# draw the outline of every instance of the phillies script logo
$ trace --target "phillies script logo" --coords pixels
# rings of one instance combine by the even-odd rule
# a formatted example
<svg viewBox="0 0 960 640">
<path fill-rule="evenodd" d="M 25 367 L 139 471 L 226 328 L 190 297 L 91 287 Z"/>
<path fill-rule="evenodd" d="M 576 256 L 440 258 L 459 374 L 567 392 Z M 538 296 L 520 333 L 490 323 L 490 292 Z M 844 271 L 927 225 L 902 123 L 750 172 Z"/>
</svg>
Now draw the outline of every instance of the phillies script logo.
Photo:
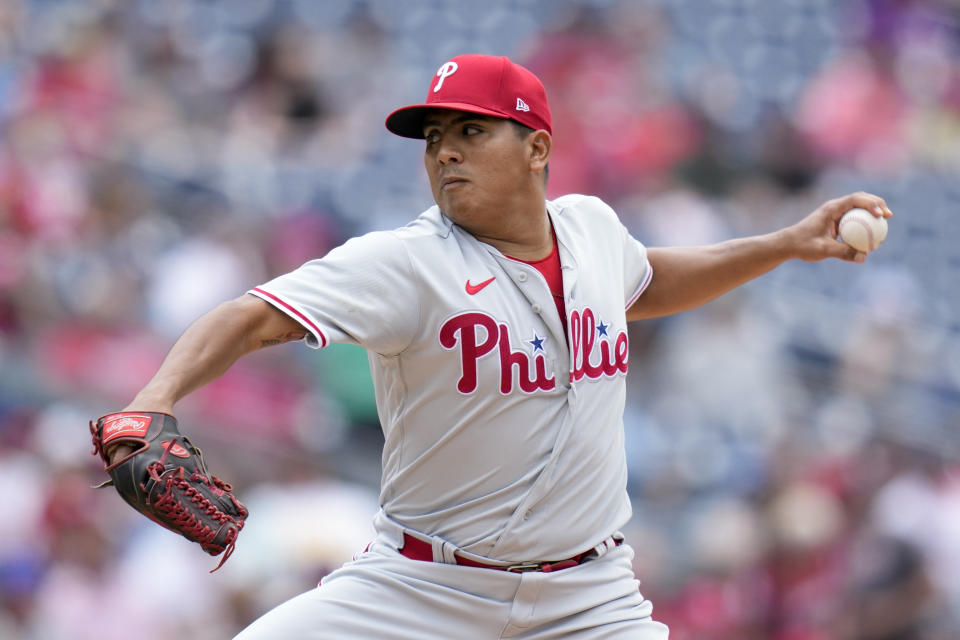
<svg viewBox="0 0 960 640">
<path fill-rule="evenodd" d="M 540 390 L 550 390 L 556 387 L 555 378 L 547 376 L 544 356 L 540 352 L 534 356 L 535 372 L 534 379 L 530 379 L 530 356 L 522 351 L 512 351 L 507 325 L 499 324 L 489 315 L 479 312 L 466 312 L 447 320 L 441 328 L 439 338 L 441 345 L 448 350 L 460 345 L 462 375 L 457 385 L 459 392 L 467 394 L 477 390 L 477 361 L 499 347 L 500 364 L 500 392 L 508 395 L 513 389 L 513 366 L 518 368 L 518 385 L 523 392 L 530 393 Z"/>
<path fill-rule="evenodd" d="M 442 325 L 439 335 L 440 344 L 447 349 L 460 348 L 462 374 L 456 386 L 464 394 L 473 393 L 478 388 L 478 360 L 496 350 L 500 363 L 500 393 L 507 394 L 513 391 L 515 379 L 514 366 L 517 370 L 516 384 L 524 393 L 532 393 L 538 390 L 550 391 L 556 387 L 555 377 L 547 375 L 544 354 L 535 350 L 532 358 L 534 372 L 531 377 L 531 356 L 523 351 L 512 351 L 508 327 L 482 312 L 465 312 L 449 319 Z M 585 377 L 593 379 L 627 372 L 628 343 L 626 332 L 621 330 L 614 338 L 608 335 L 609 324 L 597 323 L 592 310 L 588 308 L 581 311 L 574 311 L 569 317 L 569 328 L 572 344 L 572 367 L 569 380 L 576 381 Z"/>
<path fill-rule="evenodd" d="M 626 373 L 628 369 L 628 340 L 626 331 L 621 330 L 614 339 L 608 335 L 609 325 L 602 322 L 598 324 L 591 309 L 587 308 L 582 311 L 574 311 L 570 314 L 568 328 L 572 344 L 572 368 L 570 374 L 570 381 L 577 381 L 583 378 L 597 379 L 603 376 L 614 376 L 618 373 Z M 595 364 L 591 361 L 595 346 L 598 346 L 599 354 Z"/>
</svg>

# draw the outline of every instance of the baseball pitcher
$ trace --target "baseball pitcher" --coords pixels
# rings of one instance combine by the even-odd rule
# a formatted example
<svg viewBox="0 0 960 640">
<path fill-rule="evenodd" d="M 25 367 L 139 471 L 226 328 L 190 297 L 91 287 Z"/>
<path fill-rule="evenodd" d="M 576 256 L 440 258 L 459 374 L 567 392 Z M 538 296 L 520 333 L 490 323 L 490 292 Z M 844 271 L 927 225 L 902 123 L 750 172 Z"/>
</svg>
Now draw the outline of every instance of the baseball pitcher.
<svg viewBox="0 0 960 640">
<path fill-rule="evenodd" d="M 246 510 L 225 483 L 208 474 L 198 452 L 178 430 L 172 415 L 176 401 L 222 374 L 241 356 L 265 346 L 300 340 L 313 349 L 340 342 L 362 345 L 368 353 L 385 441 L 376 539 L 318 586 L 270 610 L 237 636 L 243 640 L 429 638 L 500 639 L 607 638 L 651 640 L 667 638 L 667 627 L 652 618 L 652 604 L 642 596 L 631 566 L 632 548 L 618 531 L 630 518 L 622 419 L 629 354 L 627 323 L 692 309 L 792 259 L 862 261 L 865 255 L 837 241 L 837 221 L 846 210 L 859 206 L 882 218 L 892 215 L 881 197 L 861 192 L 827 202 L 794 225 L 769 234 L 702 247 L 648 248 L 632 237 L 611 208 L 594 196 L 571 194 L 549 201 L 545 194 L 552 143 L 551 116 L 544 87 L 534 74 L 504 57 L 461 55 L 443 63 L 431 79 L 425 102 L 395 110 L 385 121 L 391 133 L 420 140 L 435 204 L 403 228 L 355 237 L 326 255 L 256 287 L 199 318 L 174 345 L 155 376 L 122 412 L 111 414 L 90 425 L 97 448 L 125 499 L 150 517 L 200 543 L 211 553 L 229 552 L 240 538 Z"/>
</svg>

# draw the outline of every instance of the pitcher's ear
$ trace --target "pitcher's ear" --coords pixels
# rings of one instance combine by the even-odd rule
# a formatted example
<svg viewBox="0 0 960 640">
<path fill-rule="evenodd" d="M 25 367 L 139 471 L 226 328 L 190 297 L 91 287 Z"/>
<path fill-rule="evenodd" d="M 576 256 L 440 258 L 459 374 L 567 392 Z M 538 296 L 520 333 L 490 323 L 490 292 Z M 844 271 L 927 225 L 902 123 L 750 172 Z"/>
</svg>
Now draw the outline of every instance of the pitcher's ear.
<svg viewBox="0 0 960 640">
<path fill-rule="evenodd" d="M 548 164 L 552 149 L 552 137 L 546 130 L 537 130 L 529 135 L 527 140 L 530 160 L 532 169 L 542 169 Z"/>
</svg>

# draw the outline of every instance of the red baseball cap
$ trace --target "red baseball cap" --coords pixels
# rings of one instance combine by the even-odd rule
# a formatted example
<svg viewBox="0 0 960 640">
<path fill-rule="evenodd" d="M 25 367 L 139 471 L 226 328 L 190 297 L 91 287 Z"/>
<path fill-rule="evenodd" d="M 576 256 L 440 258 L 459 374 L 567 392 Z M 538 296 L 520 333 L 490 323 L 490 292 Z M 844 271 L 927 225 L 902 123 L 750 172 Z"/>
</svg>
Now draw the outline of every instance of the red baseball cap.
<svg viewBox="0 0 960 640">
<path fill-rule="evenodd" d="M 424 139 L 422 124 L 426 113 L 432 109 L 449 109 L 514 120 L 537 130 L 543 129 L 552 134 L 552 122 L 545 90 L 539 79 L 530 71 L 505 57 L 473 54 L 467 54 L 452 58 L 439 68 L 432 81 L 424 104 L 406 106 L 391 113 L 386 120 L 386 127 L 393 133 L 403 137 Z"/>
</svg>

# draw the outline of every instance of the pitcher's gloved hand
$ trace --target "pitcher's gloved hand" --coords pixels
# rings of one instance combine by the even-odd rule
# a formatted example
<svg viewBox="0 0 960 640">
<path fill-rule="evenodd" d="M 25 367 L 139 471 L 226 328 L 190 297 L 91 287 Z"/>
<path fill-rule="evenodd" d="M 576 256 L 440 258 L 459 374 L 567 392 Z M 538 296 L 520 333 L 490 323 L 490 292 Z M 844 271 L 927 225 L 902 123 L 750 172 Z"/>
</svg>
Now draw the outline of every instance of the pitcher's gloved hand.
<svg viewBox="0 0 960 640">
<path fill-rule="evenodd" d="M 175 417 L 162 413 L 124 411 L 106 415 L 90 423 L 95 455 L 100 456 L 111 479 L 98 486 L 113 485 L 127 503 L 150 519 L 200 545 L 210 555 L 225 554 L 214 570 L 219 569 L 234 550 L 237 537 L 249 512 L 233 495 L 231 485 L 209 474 L 203 461 L 201 451 L 179 432 Z M 111 462 L 108 452 L 118 445 L 130 450 Z"/>
</svg>

